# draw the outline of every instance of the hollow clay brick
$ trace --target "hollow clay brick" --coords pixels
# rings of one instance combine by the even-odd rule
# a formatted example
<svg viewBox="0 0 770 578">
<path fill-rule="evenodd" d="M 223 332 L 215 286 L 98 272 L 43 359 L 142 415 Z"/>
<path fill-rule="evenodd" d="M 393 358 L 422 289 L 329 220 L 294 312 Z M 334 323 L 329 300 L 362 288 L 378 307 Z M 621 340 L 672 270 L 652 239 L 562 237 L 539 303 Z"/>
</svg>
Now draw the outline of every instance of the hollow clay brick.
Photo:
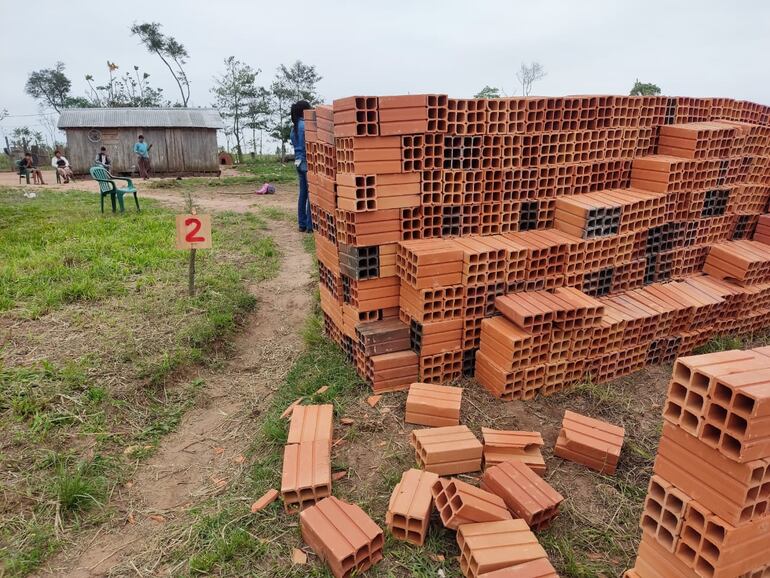
<svg viewBox="0 0 770 578">
<path fill-rule="evenodd" d="M 484 447 L 484 461 L 486 467 L 493 466 L 501 462 L 515 460 L 520 461 L 528 466 L 536 473 L 541 476 L 545 475 L 546 467 L 541 451 L 543 440 L 540 432 L 513 431 L 495 430 L 490 428 L 482 427 L 482 432 Z"/>
<path fill-rule="evenodd" d="M 451 529 L 456 529 L 463 524 L 511 519 L 511 515 L 504 502 L 499 496 L 452 477 L 449 481 L 442 479 L 434 483 L 432 489 L 433 498 L 444 526 Z"/>
<path fill-rule="evenodd" d="M 547 558 L 547 554 L 523 520 L 513 520 L 467 524 L 461 525 L 457 533 L 457 541 L 461 552 L 460 565 L 464 576 L 476 578 L 483 574 Z"/>
<path fill-rule="evenodd" d="M 419 546 L 423 545 L 427 532 L 433 505 L 432 487 L 438 479 L 438 475 L 431 472 L 411 469 L 403 473 L 400 482 L 395 486 L 391 496 L 386 517 L 386 525 L 396 539 L 404 540 Z"/>
<path fill-rule="evenodd" d="M 731 524 L 740 525 L 765 514 L 768 509 L 768 495 L 763 495 L 761 488 L 770 480 L 768 459 L 742 463 L 734 462 L 680 428 L 665 422 L 653 470 L 655 474 L 659 475 Z"/>
<path fill-rule="evenodd" d="M 333 426 L 333 404 L 324 404 L 322 405 L 299 405 L 295 407 L 292 413 L 287 440 L 287 444 L 295 444 L 304 442 L 325 441 L 331 446 Z"/>
<path fill-rule="evenodd" d="M 510 511 L 520 518 L 524 519 L 533 530 L 539 530 L 547 527 L 558 513 L 558 507 L 564 498 L 544 480 L 522 462 L 516 461 L 506 461 L 487 469 L 484 473 L 481 483 L 481 487 L 501 497 Z"/>
<path fill-rule="evenodd" d="M 448 475 L 472 472 L 481 470 L 482 445 L 467 426 L 459 425 L 427 429 L 413 430 L 411 436 L 411 444 L 415 448 L 417 461 L 426 470 L 441 475 Z"/>
<path fill-rule="evenodd" d="M 330 443 L 326 440 L 286 445 L 284 449 L 281 492 L 286 512 L 295 512 L 303 509 L 330 495 L 331 489 Z"/>
<path fill-rule="evenodd" d="M 356 505 L 344 502 L 334 497 L 329 497 L 300 513 L 300 526 L 302 538 L 329 567 L 336 578 L 349 578 L 365 571 L 382 559 L 382 549 L 384 541 L 383 532 L 364 511 Z"/>
<path fill-rule="evenodd" d="M 531 561 L 501 569 L 483 573 L 478 575 L 478 578 L 560 578 L 547 558 L 541 558 Z"/>
<path fill-rule="evenodd" d="M 562 425 L 554 450 L 554 455 L 576 462 L 606 474 L 614 474 L 624 438 L 624 429 L 620 427 L 566 410 Z"/>
<path fill-rule="evenodd" d="M 463 388 L 436 385 L 416 382 L 411 384 L 406 402 L 405 422 L 415 424 L 436 427 L 459 425 L 462 394 Z"/>
</svg>

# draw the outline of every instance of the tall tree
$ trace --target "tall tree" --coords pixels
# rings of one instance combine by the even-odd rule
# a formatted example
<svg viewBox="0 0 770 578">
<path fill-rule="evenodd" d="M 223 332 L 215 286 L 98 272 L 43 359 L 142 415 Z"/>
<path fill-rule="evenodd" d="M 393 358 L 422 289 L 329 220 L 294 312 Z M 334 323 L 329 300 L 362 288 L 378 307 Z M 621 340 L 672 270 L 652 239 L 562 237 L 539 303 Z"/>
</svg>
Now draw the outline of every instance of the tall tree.
<svg viewBox="0 0 770 578">
<path fill-rule="evenodd" d="M 269 90 L 271 97 L 271 112 L 270 135 L 280 142 L 282 158 L 286 156 L 286 144 L 289 140 L 291 130 L 290 107 L 295 101 L 306 100 L 312 105 L 320 103 L 321 99 L 317 91 L 317 84 L 322 78 L 317 72 L 314 65 L 307 65 L 298 60 L 289 67 L 280 64 Z"/>
<path fill-rule="evenodd" d="M 637 78 L 629 94 L 629 95 L 634 96 L 656 96 L 661 94 L 661 89 L 658 85 L 651 83 L 642 83 Z"/>
<path fill-rule="evenodd" d="M 215 85 L 211 90 L 215 97 L 214 105 L 220 112 L 225 119 L 229 119 L 233 136 L 236 143 L 236 150 L 239 162 L 243 162 L 243 154 L 241 142 L 243 136 L 242 132 L 249 117 L 249 106 L 257 97 L 259 93 L 256 83 L 256 77 L 261 72 L 259 68 L 255 70 L 231 56 L 225 60 L 225 73 L 221 76 L 214 79 Z"/>
<path fill-rule="evenodd" d="M 532 89 L 532 85 L 546 76 L 545 68 L 539 62 L 532 62 L 528 65 L 522 63 L 519 70 L 516 74 L 516 76 L 520 83 L 522 88 L 522 95 L 526 96 L 530 95 Z"/>
<path fill-rule="evenodd" d="M 184 46 L 173 37 L 162 33 L 160 23 L 152 22 L 150 23 L 134 24 L 131 28 L 131 32 L 138 37 L 149 52 L 157 54 L 167 67 L 178 86 L 181 98 L 181 106 L 187 107 L 190 96 L 190 85 L 184 67 L 189 57 L 188 53 Z"/>
<path fill-rule="evenodd" d="M 474 98 L 500 98 L 501 94 L 500 89 L 486 85 L 483 89 L 474 96 Z"/>
<path fill-rule="evenodd" d="M 252 131 L 251 147 L 253 152 L 257 153 L 257 143 L 256 134 L 258 130 L 260 135 L 259 144 L 259 154 L 263 155 L 263 132 L 269 128 L 270 110 L 270 93 L 263 87 L 259 87 L 255 98 L 248 104 L 246 128 Z"/>
<path fill-rule="evenodd" d="M 113 62 L 107 61 L 108 77 L 106 84 L 96 84 L 93 75 L 88 74 L 84 77 L 90 89 L 90 99 L 93 106 L 114 108 L 121 107 L 156 107 L 171 104 L 167 101 L 163 101 L 162 89 L 153 88 L 149 81 L 150 73 L 142 72 L 138 66 L 133 66 L 133 72 L 127 71 L 121 76 L 116 75 L 120 67 Z"/>
<path fill-rule="evenodd" d="M 6 118 L 9 116 L 7 109 L 2 108 L 4 109 L 0 109 L 0 121 L 4 120 Z"/>
<path fill-rule="evenodd" d="M 25 87 L 25 92 L 45 106 L 52 108 L 58 112 L 70 105 L 70 98 L 71 82 L 64 72 L 66 66 L 61 62 L 57 62 L 53 68 L 43 69 L 31 72 L 28 77 Z"/>
</svg>

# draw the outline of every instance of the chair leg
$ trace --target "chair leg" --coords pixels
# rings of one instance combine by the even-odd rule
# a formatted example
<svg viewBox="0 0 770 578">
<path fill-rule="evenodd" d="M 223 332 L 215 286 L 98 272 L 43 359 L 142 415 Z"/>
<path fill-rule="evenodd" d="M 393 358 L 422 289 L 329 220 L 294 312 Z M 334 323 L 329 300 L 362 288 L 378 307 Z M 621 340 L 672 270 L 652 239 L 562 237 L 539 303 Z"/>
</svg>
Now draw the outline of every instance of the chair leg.
<svg viewBox="0 0 770 578">
<path fill-rule="evenodd" d="M 135 191 L 133 194 L 135 200 L 137 211 L 138 212 L 140 212 L 140 208 L 138 200 L 137 194 Z"/>
<path fill-rule="evenodd" d="M 116 197 L 114 192 L 111 192 L 110 195 L 112 207 L 112 212 L 115 213 L 116 211 Z"/>
<path fill-rule="evenodd" d="M 121 192 L 117 194 L 120 211 L 121 213 L 125 212 L 124 200 L 124 196 Z"/>
</svg>

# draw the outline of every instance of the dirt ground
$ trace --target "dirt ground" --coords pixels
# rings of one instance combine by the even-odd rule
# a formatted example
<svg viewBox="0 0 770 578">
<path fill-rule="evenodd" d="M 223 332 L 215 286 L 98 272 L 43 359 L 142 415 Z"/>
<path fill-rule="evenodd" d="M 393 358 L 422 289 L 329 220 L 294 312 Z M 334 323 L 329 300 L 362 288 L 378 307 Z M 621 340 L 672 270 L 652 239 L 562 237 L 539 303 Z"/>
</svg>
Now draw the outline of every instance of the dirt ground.
<svg viewBox="0 0 770 578">
<path fill-rule="evenodd" d="M 164 524 L 184 517 L 187 510 L 198 501 L 226 490 L 229 481 L 240 474 L 246 466 L 242 454 L 251 440 L 254 419 L 290 367 L 302 346 L 300 331 L 308 316 L 312 305 L 311 257 L 302 246 L 302 236 L 290 222 L 272 223 L 269 231 L 282 253 L 280 272 L 276 278 L 249 288 L 259 302 L 258 309 L 235 339 L 232 356 L 220 367 L 203 369 L 198 376 L 205 384 L 199 404 L 185 415 L 178 429 L 164 439 L 157 452 L 148 460 L 138 464 L 134 475 L 112 495 L 110 504 L 119 514 L 54 557 L 35 576 L 104 577 L 136 552 L 143 551 L 162 533 Z M 296 205 L 296 194 L 292 186 L 282 186 L 274 196 L 253 195 L 253 187 L 230 187 L 220 190 L 214 187 L 194 191 L 195 202 L 201 210 L 246 212 L 271 207 L 292 214 Z M 177 190 L 150 190 L 138 182 L 139 197 L 156 199 L 173 208 L 183 207 L 183 197 Z M 96 190 L 92 181 L 74 184 L 80 190 Z M 0 184 L 16 185 L 3 173 Z M 74 185 L 52 185 L 62 190 Z"/>
</svg>

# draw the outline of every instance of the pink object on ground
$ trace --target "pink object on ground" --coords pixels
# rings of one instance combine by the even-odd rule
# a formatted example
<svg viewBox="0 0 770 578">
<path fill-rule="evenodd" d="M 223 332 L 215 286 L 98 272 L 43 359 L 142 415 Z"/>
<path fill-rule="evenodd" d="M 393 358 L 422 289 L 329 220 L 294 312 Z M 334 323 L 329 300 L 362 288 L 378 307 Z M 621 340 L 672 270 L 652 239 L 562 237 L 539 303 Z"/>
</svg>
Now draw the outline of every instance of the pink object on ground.
<svg viewBox="0 0 770 578">
<path fill-rule="evenodd" d="M 274 194 L 276 190 L 274 186 L 275 185 L 273 185 L 269 183 L 264 183 L 262 187 L 256 191 L 255 190 L 255 194 L 261 195 L 270 194 Z"/>
</svg>

